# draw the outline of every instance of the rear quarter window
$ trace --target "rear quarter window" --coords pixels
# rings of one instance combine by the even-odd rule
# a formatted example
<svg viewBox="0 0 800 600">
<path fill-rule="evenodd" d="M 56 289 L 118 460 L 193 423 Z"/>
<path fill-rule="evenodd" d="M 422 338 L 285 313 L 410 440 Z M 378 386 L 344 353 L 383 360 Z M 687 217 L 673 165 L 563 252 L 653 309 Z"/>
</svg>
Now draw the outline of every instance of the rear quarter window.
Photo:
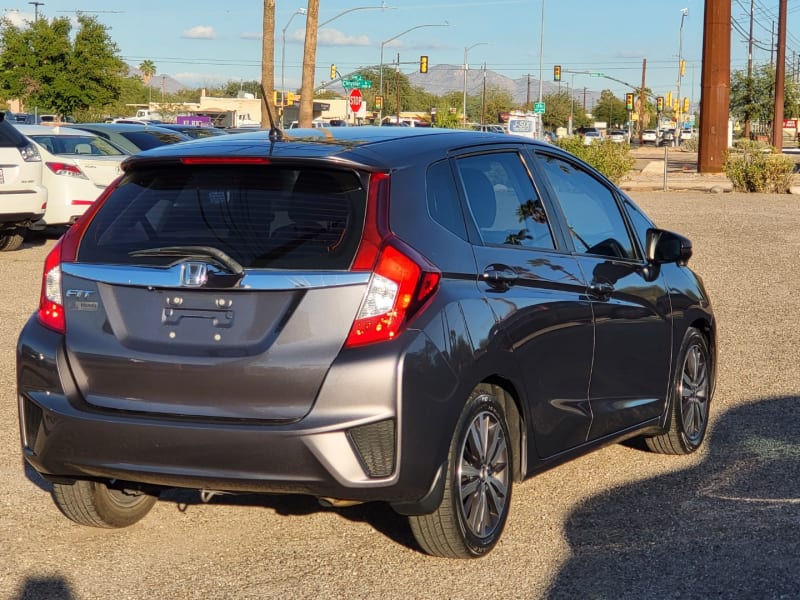
<svg viewBox="0 0 800 600">
<path fill-rule="evenodd" d="M 174 257 L 131 256 L 138 251 L 174 246 L 205 246 L 223 251 L 246 268 L 322 270 L 344 270 L 349 268 L 359 244 L 367 195 L 356 172 L 303 167 L 223 165 L 209 166 L 171 165 L 167 168 L 151 168 L 127 173 L 86 230 L 77 258 L 80 262 L 155 265 L 165 266 L 175 261 Z"/>
</svg>

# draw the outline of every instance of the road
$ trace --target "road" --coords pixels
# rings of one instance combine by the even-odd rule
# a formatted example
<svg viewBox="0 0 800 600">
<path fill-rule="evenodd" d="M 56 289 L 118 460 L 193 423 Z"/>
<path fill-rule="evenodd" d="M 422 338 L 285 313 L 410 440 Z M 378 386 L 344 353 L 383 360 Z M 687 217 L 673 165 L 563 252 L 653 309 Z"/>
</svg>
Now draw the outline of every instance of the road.
<svg viewBox="0 0 800 600">
<path fill-rule="evenodd" d="M 168 492 L 143 521 L 124 531 L 83 528 L 64 519 L 50 501 L 46 483 L 23 469 L 19 449 L 14 382 L 14 345 L 18 331 L 37 304 L 41 263 L 53 240 L 40 240 L 17 252 L 0 254 L 0 576 L 0 599 L 190 598 L 548 598 L 799 598 L 800 594 L 800 392 L 797 261 L 800 252 L 800 216 L 796 196 L 646 192 L 633 195 L 660 225 L 691 236 L 696 251 L 691 263 L 705 278 L 719 319 L 720 365 L 708 445 L 692 457 L 667 457 L 647 453 L 633 444 L 611 446 L 516 486 L 504 539 L 490 555 L 477 561 L 453 561 L 426 557 L 414 547 L 408 527 L 380 504 L 333 511 L 301 497 L 225 496 L 203 505 L 195 493 Z"/>
</svg>

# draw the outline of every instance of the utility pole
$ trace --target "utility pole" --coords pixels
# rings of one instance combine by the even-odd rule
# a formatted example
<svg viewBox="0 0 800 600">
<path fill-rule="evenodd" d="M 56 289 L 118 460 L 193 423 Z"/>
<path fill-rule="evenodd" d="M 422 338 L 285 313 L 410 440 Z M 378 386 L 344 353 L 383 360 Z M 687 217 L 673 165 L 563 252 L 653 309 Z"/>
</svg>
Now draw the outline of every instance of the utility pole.
<svg viewBox="0 0 800 600">
<path fill-rule="evenodd" d="M 724 157 L 728 144 L 730 84 L 731 30 L 731 11 L 732 3 L 728 0 L 706 0 L 705 5 L 701 97 L 700 132 L 698 155 L 698 172 L 703 173 L 722 173 Z"/>
<path fill-rule="evenodd" d="M 641 87 L 640 91 L 639 120 L 639 139 L 640 147 L 643 145 L 642 140 L 644 125 L 644 119 L 646 96 L 646 73 L 647 59 L 643 58 Z"/>
<path fill-rule="evenodd" d="M 531 108 L 531 81 L 530 74 L 528 74 L 527 79 L 527 84 L 526 107 L 526 111 L 529 111 Z"/>
<path fill-rule="evenodd" d="M 754 0 L 751 0 L 750 5 L 749 33 L 748 50 L 748 62 L 747 73 L 749 90 L 752 88 L 753 64 L 753 43 L 754 11 Z M 745 139 L 750 139 L 751 129 L 751 123 L 749 108 L 745 116 L 744 135 Z M 748 104 L 753 101 L 748 92 L 748 94 Z"/>
<path fill-rule="evenodd" d="M 779 7 L 778 38 L 777 54 L 776 61 L 774 115 L 772 131 L 772 144 L 778 152 L 781 152 L 783 144 L 784 93 L 786 72 L 787 10 L 787 0 L 779 0 Z"/>
</svg>

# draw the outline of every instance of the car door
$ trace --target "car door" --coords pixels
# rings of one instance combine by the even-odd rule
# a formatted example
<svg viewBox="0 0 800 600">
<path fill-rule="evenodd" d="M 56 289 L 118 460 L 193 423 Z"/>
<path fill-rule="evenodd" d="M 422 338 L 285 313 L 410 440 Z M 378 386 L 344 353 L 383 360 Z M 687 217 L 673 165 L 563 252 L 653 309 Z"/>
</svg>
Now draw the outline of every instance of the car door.
<svg viewBox="0 0 800 600">
<path fill-rule="evenodd" d="M 587 281 L 595 322 L 595 348 L 589 396 L 594 419 L 589 438 L 596 439 L 660 416 L 663 411 L 670 365 L 672 325 L 669 295 L 664 279 L 657 269 L 648 268 L 639 243 L 635 242 L 629 222 L 621 208 L 618 195 L 612 187 L 580 164 L 560 155 L 538 152 L 537 168 L 541 169 L 560 208 L 582 272 Z"/>
<path fill-rule="evenodd" d="M 591 365 L 593 332 L 591 306 L 585 294 L 586 285 L 575 257 L 562 251 L 564 241 L 550 224 L 550 208 L 534 186 L 528 167 L 518 149 L 509 148 L 458 156 L 455 164 L 472 220 L 471 225 L 479 276 L 478 286 L 493 308 L 499 330 L 506 338 L 518 377 L 526 418 L 539 457 L 547 457 L 585 442 L 592 419 L 588 398 L 588 388 Z"/>
</svg>

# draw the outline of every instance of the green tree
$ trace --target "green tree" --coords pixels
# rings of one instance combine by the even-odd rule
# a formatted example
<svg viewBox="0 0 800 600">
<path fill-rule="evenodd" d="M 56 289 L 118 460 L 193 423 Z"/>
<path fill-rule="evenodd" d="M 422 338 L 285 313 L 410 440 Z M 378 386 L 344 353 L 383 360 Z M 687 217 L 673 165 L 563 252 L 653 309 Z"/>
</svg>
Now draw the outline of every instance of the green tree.
<svg viewBox="0 0 800 600">
<path fill-rule="evenodd" d="M 731 75 L 730 100 L 730 107 L 731 115 L 738 119 L 756 121 L 770 128 L 774 117 L 775 77 L 775 70 L 773 66 L 767 64 L 754 67 L 752 77 L 748 77 L 746 71 L 734 71 Z M 791 74 L 784 82 L 784 115 L 795 115 L 800 97 L 800 86 L 791 80 Z"/>
<path fill-rule="evenodd" d="M 68 115 L 94 107 L 98 108 L 113 103 L 119 96 L 122 81 L 128 68 L 118 55 L 118 48 L 110 38 L 106 28 L 93 17 L 78 13 L 78 28 L 73 37 L 71 21 L 67 18 L 41 19 L 18 28 L 5 18 L 0 36 L 0 92 L 5 99 L 18 98 L 24 105 L 54 111 L 61 115 Z"/>
<path fill-rule="evenodd" d="M 156 73 L 156 66 L 152 61 L 148 60 L 144 60 L 139 66 L 139 70 L 141 71 L 143 79 L 144 85 L 148 86 L 153 77 Z"/>
<path fill-rule="evenodd" d="M 618 98 L 609 90 L 603 90 L 592 111 L 592 115 L 596 121 L 605 121 L 609 127 L 614 127 L 623 126 L 627 123 L 628 117 L 628 112 L 626 108 L 625 101 Z"/>
<path fill-rule="evenodd" d="M 484 122 L 489 124 L 499 122 L 499 117 L 500 113 L 511 111 L 515 107 L 515 103 L 512 94 L 507 90 L 498 86 L 490 86 L 486 88 L 486 93 L 467 97 L 467 111 L 468 117 L 478 123 Z M 461 105 L 460 101 L 457 106 Z"/>
<path fill-rule="evenodd" d="M 563 90 L 556 93 L 543 95 L 543 100 L 546 105 L 546 111 L 543 117 L 543 122 L 546 128 L 551 129 L 555 129 L 559 127 L 568 127 L 570 114 L 572 115 L 573 127 L 578 127 L 589 124 L 589 120 L 583 109 L 582 104 L 575 99 L 569 91 Z"/>
</svg>

